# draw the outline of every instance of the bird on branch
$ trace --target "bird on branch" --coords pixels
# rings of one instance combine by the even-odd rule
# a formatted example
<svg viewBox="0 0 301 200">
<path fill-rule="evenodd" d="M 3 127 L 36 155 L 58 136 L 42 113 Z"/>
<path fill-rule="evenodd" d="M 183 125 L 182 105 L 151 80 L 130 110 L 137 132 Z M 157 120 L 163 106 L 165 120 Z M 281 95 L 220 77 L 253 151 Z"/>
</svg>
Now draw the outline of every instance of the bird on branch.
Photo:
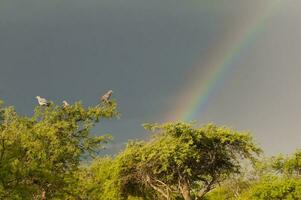
<svg viewBox="0 0 301 200">
<path fill-rule="evenodd" d="M 61 103 L 63 103 L 63 106 L 64 108 L 69 106 L 70 104 L 65 100 Z"/>
<path fill-rule="evenodd" d="M 50 104 L 51 103 L 46 100 L 46 99 L 39 96 L 36 96 L 36 100 L 37 99 L 40 106 L 49 106 Z"/>
<path fill-rule="evenodd" d="M 112 95 L 113 91 L 111 90 L 110 90 L 104 94 L 101 98 L 101 101 L 105 103 L 108 103 Z"/>
</svg>

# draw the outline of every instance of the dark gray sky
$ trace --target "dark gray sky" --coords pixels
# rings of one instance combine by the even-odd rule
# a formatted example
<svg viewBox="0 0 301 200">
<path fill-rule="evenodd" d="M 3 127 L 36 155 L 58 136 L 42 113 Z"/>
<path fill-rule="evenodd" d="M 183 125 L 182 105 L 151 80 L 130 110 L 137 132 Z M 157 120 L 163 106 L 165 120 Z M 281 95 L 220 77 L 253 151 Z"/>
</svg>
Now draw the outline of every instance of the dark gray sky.
<svg viewBox="0 0 301 200">
<path fill-rule="evenodd" d="M 146 122 L 162 121 L 165 117 L 183 85 L 188 83 L 189 75 L 197 68 L 207 68 L 211 66 L 202 66 L 202 60 L 206 60 L 208 50 L 223 38 L 225 33 L 230 33 L 254 15 L 258 14 L 258 9 L 271 6 L 274 0 L 268 0 L 264 3 L 260 0 L 249 1 L 233 0 L 222 2 L 215 0 L 60 0 L 1 0 L 0 5 L 0 96 L 8 105 L 14 105 L 21 114 L 31 114 L 36 102 L 34 98 L 37 94 L 60 103 L 63 98 L 71 102 L 82 100 L 86 105 L 95 104 L 99 96 L 109 89 L 114 90 L 114 98 L 118 101 L 122 119 L 105 122 L 104 126 L 115 138 L 114 146 L 118 147 L 128 139 L 141 138 L 147 136 L 139 124 Z M 247 46 L 233 64 L 237 65 L 211 98 L 204 111 L 195 118 L 200 123 L 213 122 L 251 131 L 256 139 L 268 153 L 291 152 L 300 146 L 301 136 L 300 132 L 301 96 L 300 92 L 301 76 L 300 58 L 301 38 L 301 3 L 296 0 L 289 0 L 284 3 L 257 34 L 251 45 Z"/>
</svg>

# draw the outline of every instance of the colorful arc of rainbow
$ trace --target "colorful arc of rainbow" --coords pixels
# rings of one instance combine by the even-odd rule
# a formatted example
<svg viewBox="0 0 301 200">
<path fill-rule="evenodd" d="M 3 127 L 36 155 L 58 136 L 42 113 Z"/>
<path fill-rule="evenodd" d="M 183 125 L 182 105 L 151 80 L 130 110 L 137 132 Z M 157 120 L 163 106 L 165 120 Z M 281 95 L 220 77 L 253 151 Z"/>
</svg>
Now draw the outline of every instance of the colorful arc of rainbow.
<svg viewBox="0 0 301 200">
<path fill-rule="evenodd" d="M 188 120 L 186 121 L 194 120 L 196 116 L 199 116 L 205 108 L 212 96 L 225 80 L 227 76 L 235 65 L 233 63 L 243 50 L 248 47 L 265 26 L 269 18 L 273 16 L 276 12 L 277 8 L 279 8 L 280 2 L 275 0 L 269 9 L 265 10 L 260 13 L 256 13 L 257 17 L 252 18 L 245 26 L 241 26 L 235 33 L 224 40 L 224 42 L 217 47 L 212 48 L 213 51 L 205 63 L 205 67 L 208 71 L 204 71 L 204 68 L 199 68 L 192 73 L 190 77 L 193 81 L 189 82 L 180 93 L 178 100 L 174 105 L 165 120 Z M 199 77 L 207 77 L 204 79 Z"/>
</svg>

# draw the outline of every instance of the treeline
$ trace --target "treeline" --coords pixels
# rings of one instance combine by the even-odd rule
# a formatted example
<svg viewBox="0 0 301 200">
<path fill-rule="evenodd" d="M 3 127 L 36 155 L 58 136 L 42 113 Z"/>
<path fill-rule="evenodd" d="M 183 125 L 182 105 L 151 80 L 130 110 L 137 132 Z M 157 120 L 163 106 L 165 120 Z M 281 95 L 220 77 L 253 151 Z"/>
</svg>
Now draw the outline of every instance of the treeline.
<svg viewBox="0 0 301 200">
<path fill-rule="evenodd" d="M 53 199 L 86 200 L 192 200 L 199 199 L 209 200 L 232 199 L 246 200 L 251 199 L 265 200 L 275 199 L 301 199 L 301 150 L 290 156 L 277 156 L 269 158 L 265 158 L 262 151 L 249 133 L 210 124 L 199 126 L 195 124 L 181 122 L 161 124 L 144 124 L 145 129 L 151 132 L 151 138 L 143 141 L 139 140 L 129 141 L 125 149 L 114 156 L 100 157 L 99 153 L 105 144 L 111 140 L 111 136 L 92 133 L 92 128 L 104 118 L 112 119 L 118 116 L 116 101 L 105 101 L 97 105 L 86 108 L 79 102 L 66 106 L 59 106 L 52 102 L 46 106 L 37 106 L 32 116 L 19 116 L 13 107 L 6 107 L 0 102 L 0 199 L 7 200 L 32 199 L 39 200 Z"/>
</svg>

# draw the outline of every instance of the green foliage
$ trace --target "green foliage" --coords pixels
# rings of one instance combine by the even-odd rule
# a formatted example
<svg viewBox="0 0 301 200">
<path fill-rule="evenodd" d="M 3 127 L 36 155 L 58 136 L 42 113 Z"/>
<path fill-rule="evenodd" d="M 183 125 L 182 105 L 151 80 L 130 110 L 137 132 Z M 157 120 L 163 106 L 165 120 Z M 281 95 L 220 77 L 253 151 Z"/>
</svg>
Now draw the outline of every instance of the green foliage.
<svg viewBox="0 0 301 200">
<path fill-rule="evenodd" d="M 289 156 L 286 156 L 280 155 L 272 158 L 272 168 L 278 173 L 288 176 L 300 176 L 301 174 L 301 150 L 297 150 L 295 153 Z"/>
<path fill-rule="evenodd" d="M 120 200 L 125 199 L 132 200 L 136 200 L 157 199 L 147 191 L 140 192 L 140 194 L 136 193 L 136 196 L 127 195 L 123 194 L 127 191 L 134 190 L 130 185 L 123 186 L 122 183 L 125 177 L 121 174 L 122 170 L 121 168 L 123 164 L 119 158 L 103 157 L 94 160 L 90 165 L 81 167 L 77 173 L 79 182 L 78 180 L 79 185 L 76 187 L 80 188 L 78 192 L 78 196 L 82 199 L 89 200 Z"/>
<path fill-rule="evenodd" d="M 299 179 L 287 178 L 271 177 L 267 177 L 253 187 L 251 190 L 250 199 L 259 200 L 279 200 L 277 199 L 286 200 L 297 200 L 301 199 L 301 180 Z"/>
<path fill-rule="evenodd" d="M 256 162 L 252 171 L 240 177 L 239 182 L 236 182 L 238 178 L 232 177 L 221 184 L 222 185 L 212 192 L 208 193 L 207 199 L 213 200 L 218 199 L 233 199 L 242 200 L 255 199 L 261 200 L 265 199 L 269 200 L 288 199 L 301 199 L 301 193 L 300 164 L 300 149 L 291 155 L 286 156 L 280 155 L 269 158 L 264 158 Z"/>
<path fill-rule="evenodd" d="M 206 200 L 218 200 L 222 199 L 233 200 L 246 200 L 250 198 L 244 198 L 245 194 L 244 193 L 249 190 L 252 185 L 252 181 L 248 180 L 245 174 L 239 174 L 232 177 L 230 177 L 226 180 L 222 182 L 219 186 L 208 193 L 205 197 Z"/>
<path fill-rule="evenodd" d="M 105 143 L 111 141 L 111 136 L 92 133 L 93 128 L 102 118 L 112 118 L 118 116 L 117 105 L 114 101 L 106 102 L 96 106 L 85 108 L 80 102 L 67 106 L 58 106 L 51 102 L 50 106 L 36 106 L 33 116 L 19 116 L 13 107 L 5 107 L 0 100 L 0 199 L 6 200 L 37 199 L 96 200 L 190 200 L 195 199 L 218 200 L 222 199 L 241 200 L 274 200 L 282 199 L 293 200 L 301 199 L 301 150 L 296 151 L 293 155 L 285 156 L 281 155 L 270 158 L 258 159 L 261 152 L 249 133 L 209 124 L 199 127 L 189 123 L 145 124 L 144 127 L 152 133 L 152 137 L 145 141 L 130 141 L 124 150 L 113 157 L 99 157 L 99 152 Z"/>
<path fill-rule="evenodd" d="M 94 125 L 102 118 L 110 118 L 117 115 L 116 108 L 116 103 L 112 102 L 106 104 L 93 107 L 85 108 L 79 102 L 67 107 L 56 106 L 53 102 L 49 107 L 36 107 L 33 117 L 19 116 L 13 107 L 3 108 L 2 123 L 0 126 L 0 199 L 23 199 L 42 198 L 42 194 L 45 193 L 47 198 L 57 199 L 68 198 L 65 196 L 72 196 L 72 191 L 70 185 L 75 184 L 74 174 L 78 168 L 83 155 L 88 155 L 92 156 L 101 148 L 103 143 L 108 141 L 111 138 L 107 136 L 93 136 L 90 132 Z"/>
<path fill-rule="evenodd" d="M 118 169 L 116 169 L 116 165 L 114 160 L 110 157 L 106 157 L 100 158 L 94 160 L 90 165 L 82 166 L 77 173 L 78 177 L 78 184 L 77 188 L 79 189 L 78 193 L 79 199 L 96 200 L 107 200 L 120 199 L 120 193 L 116 184 L 116 181 L 118 181 Z"/>
<path fill-rule="evenodd" d="M 182 196 L 186 199 L 191 199 L 193 195 L 201 198 L 209 191 L 228 176 L 234 173 L 239 173 L 241 159 L 246 159 L 253 160 L 261 151 L 253 142 L 251 136 L 247 133 L 241 133 L 225 127 L 218 127 L 211 124 L 198 128 L 194 128 L 192 124 L 182 123 L 170 123 L 161 125 L 153 124 L 148 124 L 144 127 L 157 133 L 147 142 L 134 142 L 128 146 L 124 153 L 119 156 L 118 158 L 122 164 L 121 170 L 122 186 L 127 188 L 126 192 L 132 194 L 139 193 L 147 188 L 156 191 L 158 195 L 167 199 Z"/>
</svg>

